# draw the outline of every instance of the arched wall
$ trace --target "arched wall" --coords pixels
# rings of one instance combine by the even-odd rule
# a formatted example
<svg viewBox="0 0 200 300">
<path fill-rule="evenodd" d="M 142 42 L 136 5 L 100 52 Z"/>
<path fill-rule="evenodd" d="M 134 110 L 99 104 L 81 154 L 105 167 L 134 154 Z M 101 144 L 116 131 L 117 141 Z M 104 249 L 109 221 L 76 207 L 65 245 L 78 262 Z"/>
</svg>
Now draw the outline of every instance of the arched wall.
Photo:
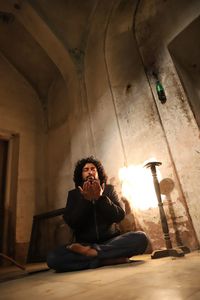
<svg viewBox="0 0 200 300">
<path fill-rule="evenodd" d="M 198 235 L 198 214 L 197 203 L 192 194 L 196 197 L 198 192 L 197 182 L 198 172 L 198 161 L 194 151 L 192 157 L 192 163 L 197 165 L 191 170 L 195 178 L 194 182 L 187 177 L 191 153 L 185 146 L 186 152 L 182 152 L 183 146 L 187 145 L 189 133 L 189 145 L 194 148 L 198 144 L 196 124 L 167 50 L 167 43 L 177 34 L 172 30 L 176 26 L 167 24 L 167 13 L 173 11 L 174 17 L 178 16 L 176 30 L 180 30 L 195 17 L 195 9 L 191 9 L 187 19 L 185 15 L 189 5 L 186 1 L 179 18 L 180 11 L 174 9 L 172 1 L 160 5 L 155 1 L 103 1 L 98 2 L 90 22 L 88 39 L 84 51 L 73 52 L 64 45 L 58 42 L 61 52 L 49 50 L 50 46 L 44 38 L 46 33 L 41 34 L 41 44 L 45 47 L 62 74 L 58 76 L 50 88 L 48 97 L 47 143 L 47 151 L 45 155 L 45 195 L 47 204 L 45 210 L 57 209 L 65 206 L 68 190 L 74 187 L 72 178 L 75 161 L 85 156 L 93 155 L 102 160 L 109 177 L 109 182 L 114 183 L 121 194 L 121 188 L 117 173 L 121 167 L 132 165 L 140 165 L 153 156 L 163 163 L 160 169 L 163 178 L 171 178 L 175 185 L 172 195 L 175 217 L 183 242 L 194 250 L 197 246 L 193 226 Z M 146 231 L 150 236 L 153 248 L 164 247 L 160 225 L 158 209 L 154 208 L 143 212 L 134 211 L 139 227 Z M 162 105 L 156 97 L 154 80 L 151 75 L 152 66 L 158 69 L 166 89 L 168 99 L 173 99 Z M 174 244 L 176 244 L 174 225 L 168 202 L 164 201 L 166 211 Z M 162 33 L 156 28 L 157 24 L 156 19 L 161 11 L 165 21 Z M 136 39 L 133 29 L 135 23 Z M 74 53 L 83 57 L 74 57 Z M 55 36 L 50 35 L 54 42 Z M 166 12 L 164 6 L 168 4 Z M 136 22 L 134 17 L 136 8 Z"/>
<path fill-rule="evenodd" d="M 105 164 L 111 182 L 116 184 L 120 193 L 120 186 L 118 176 L 118 170 L 125 165 L 140 165 L 153 156 L 164 164 L 160 168 L 162 178 L 171 178 L 175 184 L 175 188 L 172 194 L 174 200 L 173 205 L 176 221 L 172 215 L 172 208 L 166 200 L 164 203 L 173 242 L 176 246 L 176 232 L 178 228 L 183 243 L 194 249 L 198 246 L 190 215 L 183 191 L 184 187 L 180 183 L 175 160 L 171 152 L 171 145 L 169 145 L 167 127 L 164 127 L 152 92 L 153 88 L 150 84 L 140 52 L 145 42 L 149 40 L 150 32 L 142 39 L 138 50 L 138 36 L 140 32 L 140 22 L 136 19 L 136 41 L 132 29 L 134 21 L 134 12 L 137 3 L 132 1 L 114 1 L 107 4 L 102 0 L 97 7 L 95 18 L 90 31 L 85 61 L 85 76 L 89 110 L 96 154 Z M 152 247 L 156 248 L 164 246 L 161 229 L 158 208 L 145 211 L 135 211 L 139 226 L 148 233 L 152 242 Z M 147 59 L 156 50 L 153 43 L 152 50 L 148 48 Z M 149 17 L 149 10 L 140 12 L 142 16 Z M 174 226 L 177 221 L 179 227 Z M 190 110 L 188 106 L 188 114 Z"/>
<path fill-rule="evenodd" d="M 135 30 L 139 48 L 142 58 L 154 96 L 155 101 L 166 138 L 170 152 L 171 160 L 172 163 L 163 168 L 165 177 L 176 177 L 175 182 L 176 188 L 180 190 L 182 195 L 173 194 L 173 198 L 175 209 L 179 209 L 179 201 L 183 203 L 189 209 L 188 214 L 192 221 L 198 240 L 200 240 L 200 212 L 198 202 L 200 192 L 198 183 L 200 166 L 199 157 L 200 142 L 199 139 L 199 129 L 178 76 L 173 62 L 168 49 L 169 43 L 199 15 L 200 9 L 200 5 L 199 1 L 170 1 L 162 2 L 155 0 L 149 1 L 141 0 L 137 10 Z M 164 105 L 158 100 L 155 89 L 155 79 L 152 75 L 152 71 L 156 72 L 164 86 L 167 97 L 167 101 Z M 188 230 L 183 222 L 182 230 L 186 233 Z M 182 50 L 187 52 L 187 49 Z"/>
</svg>

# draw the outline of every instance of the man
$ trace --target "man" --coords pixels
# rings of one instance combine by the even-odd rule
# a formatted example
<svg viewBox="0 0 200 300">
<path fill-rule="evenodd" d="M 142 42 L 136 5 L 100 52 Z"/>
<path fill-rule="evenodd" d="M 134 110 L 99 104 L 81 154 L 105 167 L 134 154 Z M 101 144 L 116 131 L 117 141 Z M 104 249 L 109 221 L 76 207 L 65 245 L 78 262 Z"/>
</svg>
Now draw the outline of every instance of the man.
<svg viewBox="0 0 200 300">
<path fill-rule="evenodd" d="M 64 214 L 64 220 L 73 230 L 76 242 L 69 245 L 65 245 L 58 248 L 53 252 L 48 255 L 47 262 L 48 266 L 53 269 L 60 272 L 86 269 L 91 268 L 95 268 L 106 265 L 129 262 L 129 258 L 134 255 L 143 254 L 149 242 L 144 232 L 130 232 L 120 235 L 120 232 L 116 225 L 124 218 L 125 214 L 124 210 L 112 185 L 106 184 L 107 178 L 102 163 L 92 157 L 88 157 L 77 162 L 74 173 L 75 189 L 69 191 L 67 202 Z"/>
</svg>

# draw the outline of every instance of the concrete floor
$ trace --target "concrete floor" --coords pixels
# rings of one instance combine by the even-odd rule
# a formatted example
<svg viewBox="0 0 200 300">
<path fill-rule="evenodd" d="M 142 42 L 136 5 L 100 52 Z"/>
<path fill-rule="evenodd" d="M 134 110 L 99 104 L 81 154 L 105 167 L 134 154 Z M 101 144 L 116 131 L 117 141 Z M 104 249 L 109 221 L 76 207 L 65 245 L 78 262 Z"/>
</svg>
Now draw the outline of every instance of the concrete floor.
<svg viewBox="0 0 200 300">
<path fill-rule="evenodd" d="M 5 300 L 10 299 L 25 300 L 40 299 L 45 300 L 45 299 L 96 300 L 100 299 L 123 300 L 135 299 L 148 300 L 200 300 L 200 250 L 192 253 L 188 254 L 181 258 L 174 258 L 170 257 L 152 260 L 149 255 L 135 257 L 135 262 L 128 264 L 104 267 L 97 269 L 66 273 L 56 273 L 51 270 L 0 283 L 0 299 Z"/>
</svg>

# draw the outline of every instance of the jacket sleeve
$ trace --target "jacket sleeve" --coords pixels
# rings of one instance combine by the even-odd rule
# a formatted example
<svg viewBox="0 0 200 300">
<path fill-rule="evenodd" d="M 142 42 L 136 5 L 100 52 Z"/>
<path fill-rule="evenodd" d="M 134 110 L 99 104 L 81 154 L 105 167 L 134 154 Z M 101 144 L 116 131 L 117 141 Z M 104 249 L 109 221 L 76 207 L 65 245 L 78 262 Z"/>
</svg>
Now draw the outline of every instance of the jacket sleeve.
<svg viewBox="0 0 200 300">
<path fill-rule="evenodd" d="M 83 198 L 79 191 L 73 190 L 69 191 L 68 195 L 67 202 L 63 217 L 66 223 L 73 229 L 77 230 L 82 227 L 82 226 L 87 219 L 87 217 L 91 211 L 92 209 L 92 203 L 89 201 Z"/>
<path fill-rule="evenodd" d="M 105 219 L 106 219 L 111 223 L 119 223 L 125 216 L 125 212 L 122 205 L 119 200 L 118 196 L 113 186 L 112 185 L 108 185 L 105 190 L 105 191 L 101 197 L 95 202 L 96 208 L 99 212 L 99 213 L 103 215 Z"/>
</svg>

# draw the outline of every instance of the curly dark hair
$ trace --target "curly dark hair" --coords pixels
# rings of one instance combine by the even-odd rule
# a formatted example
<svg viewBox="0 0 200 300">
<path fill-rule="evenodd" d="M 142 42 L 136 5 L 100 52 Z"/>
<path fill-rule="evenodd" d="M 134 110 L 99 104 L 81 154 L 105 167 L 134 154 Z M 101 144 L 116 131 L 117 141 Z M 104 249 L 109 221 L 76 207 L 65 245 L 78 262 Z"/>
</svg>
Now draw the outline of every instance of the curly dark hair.
<svg viewBox="0 0 200 300">
<path fill-rule="evenodd" d="M 91 157 L 84 158 L 78 161 L 75 166 L 74 174 L 73 178 L 75 185 L 76 189 L 78 186 L 82 186 L 83 182 L 82 175 L 82 170 L 84 166 L 88 163 L 90 163 L 94 164 L 97 169 L 98 174 L 100 182 L 101 185 L 107 181 L 107 176 L 105 172 L 104 168 L 101 162 L 93 157 L 94 156 L 89 156 Z"/>
</svg>

